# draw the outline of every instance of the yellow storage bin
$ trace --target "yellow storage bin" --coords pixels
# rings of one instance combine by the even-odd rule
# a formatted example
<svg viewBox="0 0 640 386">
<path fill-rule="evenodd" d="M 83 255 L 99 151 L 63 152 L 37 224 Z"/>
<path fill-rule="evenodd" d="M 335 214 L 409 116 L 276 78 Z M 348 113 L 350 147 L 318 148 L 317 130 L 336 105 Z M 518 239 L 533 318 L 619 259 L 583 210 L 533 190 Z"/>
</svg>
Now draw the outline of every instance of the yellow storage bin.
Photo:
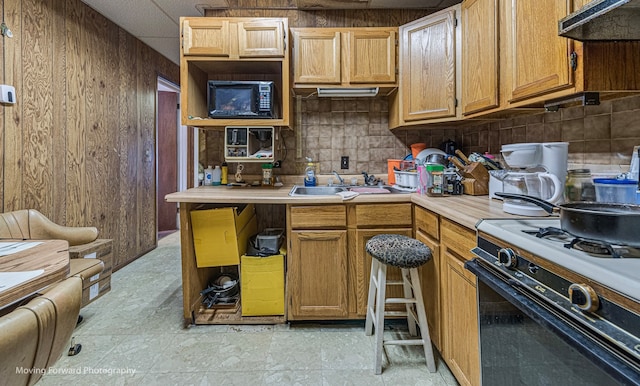
<svg viewBox="0 0 640 386">
<path fill-rule="evenodd" d="M 191 211 L 191 221 L 197 267 L 207 267 L 237 265 L 240 261 L 240 256 L 246 252 L 247 242 L 249 238 L 257 233 L 257 222 L 255 214 L 255 208 L 252 203 L 243 207 L 228 207 Z"/>
<path fill-rule="evenodd" d="M 284 265 L 285 251 L 281 249 L 281 254 L 264 257 L 242 255 L 241 260 L 240 271 L 241 299 L 241 308 L 242 316 L 263 316 L 284 315 L 284 284 L 285 278 Z"/>
</svg>

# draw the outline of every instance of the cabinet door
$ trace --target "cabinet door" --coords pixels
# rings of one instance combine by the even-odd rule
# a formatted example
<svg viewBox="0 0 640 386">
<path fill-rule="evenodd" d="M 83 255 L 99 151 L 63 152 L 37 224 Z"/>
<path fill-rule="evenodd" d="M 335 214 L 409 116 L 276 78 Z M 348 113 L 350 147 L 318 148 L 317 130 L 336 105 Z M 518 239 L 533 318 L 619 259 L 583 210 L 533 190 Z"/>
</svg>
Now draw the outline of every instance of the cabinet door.
<svg viewBox="0 0 640 386">
<path fill-rule="evenodd" d="M 229 22 L 226 20 L 222 20 L 214 18 L 206 18 L 197 18 L 185 19 L 183 23 L 183 55 L 227 56 L 230 54 L 229 33 Z"/>
<path fill-rule="evenodd" d="M 510 63 L 508 67 L 511 73 L 511 92 L 510 101 L 516 101 L 572 87 L 574 83 L 573 71 L 570 65 L 570 55 L 573 50 L 573 40 L 558 36 L 558 21 L 571 12 L 571 0 L 550 0 L 528 1 L 506 0 L 505 15 L 506 15 L 507 47 Z"/>
<path fill-rule="evenodd" d="M 444 12 L 439 12 L 403 26 L 400 29 L 401 44 L 400 46 L 402 106 L 402 113 L 405 121 L 411 121 L 436 118 L 453 117 L 456 113 L 456 77 L 455 26 L 455 10 L 451 9 Z"/>
<path fill-rule="evenodd" d="M 420 275 L 422 291 L 431 339 L 435 346 L 441 351 L 441 342 L 440 321 L 442 317 L 440 298 L 441 273 L 440 270 L 440 243 L 438 239 L 439 235 L 439 217 L 435 214 L 419 207 L 415 207 L 415 238 L 422 242 L 430 248 L 432 253 L 432 259 L 420 268 Z"/>
<path fill-rule="evenodd" d="M 473 257 L 469 251 L 475 246 L 475 232 L 459 226 L 451 222 L 443 220 L 441 229 L 442 291 L 442 331 L 443 343 L 442 354 L 453 374 L 461 385 L 480 385 L 479 343 L 476 282 L 475 276 L 464 268 L 464 262 Z"/>
<path fill-rule="evenodd" d="M 461 10 L 462 28 L 462 109 L 463 114 L 475 113 L 498 106 L 499 79 L 498 32 L 499 21 L 498 16 L 498 0 L 465 0 L 462 4 Z"/>
<path fill-rule="evenodd" d="M 396 32 L 383 29 L 365 29 L 350 31 L 348 34 L 349 43 L 348 48 L 348 59 L 347 68 L 349 68 L 349 83 L 396 83 Z"/>
<path fill-rule="evenodd" d="M 323 84 L 341 84 L 341 36 L 340 32 L 330 30 L 314 29 L 303 29 L 301 30 L 292 30 L 293 43 L 294 79 L 294 83 Z"/>
<path fill-rule="evenodd" d="M 366 309 L 368 298 L 368 294 L 370 279 L 371 262 L 372 256 L 366 252 L 365 246 L 368 240 L 374 236 L 380 234 L 399 234 L 411 237 L 413 231 L 409 228 L 395 228 L 391 229 L 382 229 L 356 230 L 355 258 L 356 290 L 356 311 L 359 316 L 366 316 Z M 398 285 L 388 286 L 386 297 L 404 297 L 402 286 Z M 400 269 L 393 267 L 388 267 L 387 272 L 387 280 L 401 280 L 401 274 Z M 405 310 L 405 305 L 387 305 L 386 309 L 393 310 Z"/>
<path fill-rule="evenodd" d="M 287 280 L 289 302 L 288 315 L 291 320 L 334 318 L 344 318 L 348 317 L 347 298 L 347 230 L 337 230 L 335 231 L 291 231 L 291 250 L 289 250 Z"/>
<path fill-rule="evenodd" d="M 284 57 L 285 51 L 285 35 L 282 22 L 266 20 L 268 21 L 238 22 L 238 52 L 240 57 Z"/>
</svg>

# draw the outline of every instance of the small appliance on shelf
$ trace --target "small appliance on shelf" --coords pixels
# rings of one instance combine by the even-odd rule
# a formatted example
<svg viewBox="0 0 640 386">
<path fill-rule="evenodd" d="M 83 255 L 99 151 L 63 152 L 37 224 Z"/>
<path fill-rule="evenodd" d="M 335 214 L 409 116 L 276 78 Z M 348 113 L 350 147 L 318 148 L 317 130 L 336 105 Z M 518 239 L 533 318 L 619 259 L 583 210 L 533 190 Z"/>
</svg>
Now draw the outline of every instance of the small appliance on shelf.
<svg viewBox="0 0 640 386">
<path fill-rule="evenodd" d="M 225 129 L 225 147 L 224 149 L 225 161 L 230 162 L 236 161 L 251 162 L 273 162 L 275 159 L 274 151 L 275 143 L 275 127 L 251 127 L 227 126 Z"/>
<path fill-rule="evenodd" d="M 274 83 L 271 81 L 226 81 L 208 80 L 208 114 L 209 118 L 231 119 L 242 119 L 253 118 L 257 119 L 272 118 L 277 118 L 274 101 Z"/>
</svg>

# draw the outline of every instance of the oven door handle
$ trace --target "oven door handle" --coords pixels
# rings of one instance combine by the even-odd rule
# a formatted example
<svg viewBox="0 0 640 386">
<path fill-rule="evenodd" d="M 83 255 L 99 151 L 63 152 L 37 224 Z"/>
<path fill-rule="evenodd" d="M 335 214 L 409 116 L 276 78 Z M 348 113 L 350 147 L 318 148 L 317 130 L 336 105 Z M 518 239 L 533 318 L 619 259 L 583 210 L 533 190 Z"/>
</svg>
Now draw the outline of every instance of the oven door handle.
<svg viewBox="0 0 640 386">
<path fill-rule="evenodd" d="M 478 258 L 465 262 L 465 268 L 475 274 L 477 278 L 520 310 L 530 318 L 559 337 L 609 373 L 624 385 L 638 385 L 638 373 L 630 369 L 628 365 L 617 356 L 597 344 L 589 344 L 585 338 L 585 331 L 565 317 L 563 317 L 540 304 L 524 293 L 524 285 L 512 279 L 505 281 L 478 262 Z"/>
</svg>

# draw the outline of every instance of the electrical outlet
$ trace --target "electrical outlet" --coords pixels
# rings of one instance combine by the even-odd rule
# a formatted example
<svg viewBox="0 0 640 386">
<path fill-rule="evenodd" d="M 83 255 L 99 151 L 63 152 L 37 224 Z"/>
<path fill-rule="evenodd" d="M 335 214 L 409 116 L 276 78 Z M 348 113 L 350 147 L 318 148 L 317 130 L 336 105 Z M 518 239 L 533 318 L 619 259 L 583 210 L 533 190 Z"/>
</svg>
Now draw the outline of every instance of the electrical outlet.
<svg viewBox="0 0 640 386">
<path fill-rule="evenodd" d="M 341 169 L 349 169 L 349 157 L 347 156 L 342 156 L 341 159 Z"/>
</svg>

